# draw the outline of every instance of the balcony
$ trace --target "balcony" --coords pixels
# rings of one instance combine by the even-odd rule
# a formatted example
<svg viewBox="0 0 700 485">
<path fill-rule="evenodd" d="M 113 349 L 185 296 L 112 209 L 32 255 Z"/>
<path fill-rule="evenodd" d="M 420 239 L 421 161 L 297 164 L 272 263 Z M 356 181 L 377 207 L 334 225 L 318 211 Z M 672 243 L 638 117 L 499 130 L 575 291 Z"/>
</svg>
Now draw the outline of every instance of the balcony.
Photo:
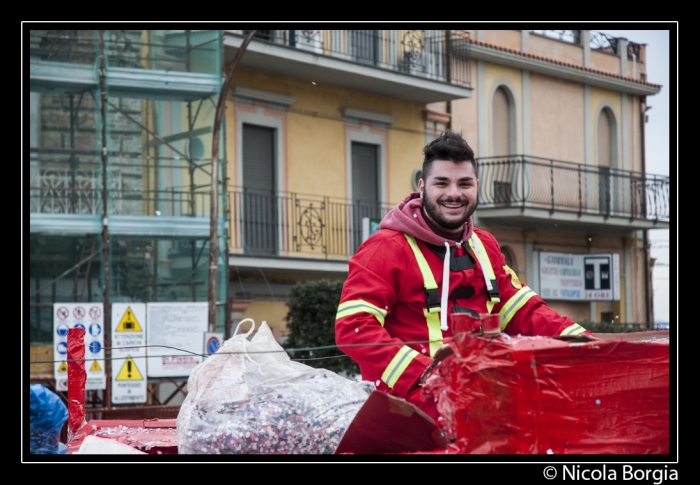
<svg viewBox="0 0 700 485">
<path fill-rule="evenodd" d="M 124 30 L 106 30 L 101 41 L 98 30 L 31 30 L 29 38 L 30 76 L 31 92 L 79 94 L 89 91 L 98 93 L 100 80 L 96 69 L 103 50 L 107 67 L 106 84 L 110 97 L 131 97 L 145 99 L 184 100 L 195 100 L 217 95 L 221 81 L 221 41 L 220 31 Z"/>
<path fill-rule="evenodd" d="M 472 92 L 469 68 L 469 49 L 461 49 L 458 53 L 453 47 L 454 39 L 450 31 L 432 30 L 260 30 L 249 45 L 240 61 L 241 66 L 284 76 L 289 76 L 321 84 L 328 84 L 424 104 L 470 97 Z M 226 64 L 232 61 L 248 31 L 224 31 L 224 56 Z"/>
<path fill-rule="evenodd" d="M 482 225 L 498 224 L 525 230 L 574 230 L 606 235 L 625 236 L 630 231 L 663 228 L 669 228 L 670 208 L 669 177 L 603 167 L 596 167 L 523 155 L 513 155 L 506 157 L 492 157 L 478 159 L 478 172 L 480 180 L 479 207 L 476 214 Z"/>
<path fill-rule="evenodd" d="M 114 163 L 109 166 L 107 176 L 107 194 L 110 232 L 116 234 L 124 234 L 158 236 L 183 236 L 208 237 L 209 231 L 210 184 L 195 185 L 194 169 L 187 162 L 159 159 L 158 168 L 149 164 Z M 69 234 L 99 233 L 101 229 L 102 203 L 102 170 L 93 153 L 76 150 L 39 150 L 33 149 L 30 164 L 29 206 L 30 210 L 30 231 Z M 157 178 L 174 180 L 181 179 L 179 185 L 158 189 L 145 189 L 144 186 L 155 186 Z"/>
<path fill-rule="evenodd" d="M 291 193 L 279 193 L 275 194 L 243 189 L 228 192 L 228 221 L 230 230 L 229 253 L 249 257 L 267 258 L 290 257 L 325 260 L 346 263 L 363 241 L 363 221 L 379 220 L 396 204 L 356 201 L 331 197 Z"/>
</svg>

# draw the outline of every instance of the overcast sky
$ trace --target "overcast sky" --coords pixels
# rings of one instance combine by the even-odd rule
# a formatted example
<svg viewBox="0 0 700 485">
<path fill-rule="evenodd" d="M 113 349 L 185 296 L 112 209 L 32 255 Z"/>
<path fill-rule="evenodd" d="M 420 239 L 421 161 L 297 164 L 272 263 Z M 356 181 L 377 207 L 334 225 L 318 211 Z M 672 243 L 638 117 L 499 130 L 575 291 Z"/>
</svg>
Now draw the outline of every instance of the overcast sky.
<svg viewBox="0 0 700 485">
<path fill-rule="evenodd" d="M 646 63 L 647 81 L 663 86 L 658 94 L 647 97 L 647 104 L 652 107 L 647 113 L 649 117 L 645 132 L 647 174 L 670 175 L 670 163 L 677 169 L 677 158 L 671 159 L 671 134 L 673 139 L 673 151 L 677 151 L 677 138 L 674 125 L 670 125 L 670 102 L 677 109 L 676 84 L 670 86 L 670 41 L 677 45 L 677 31 L 671 34 L 669 30 L 618 30 L 591 28 L 594 30 L 618 37 L 624 37 L 633 42 L 646 45 Z M 670 321 L 670 276 L 677 280 L 677 271 L 670 272 L 670 262 L 669 247 L 671 243 L 669 230 L 650 230 L 650 238 L 652 242 L 651 256 L 657 260 L 653 275 L 654 301 L 655 321 Z M 674 236 L 673 245 L 677 250 L 677 219 L 671 219 Z M 650 28 L 668 26 L 649 23 Z M 675 295 L 672 303 L 677 311 L 677 299 Z M 677 185 L 677 178 L 672 176 L 671 183 Z M 674 269 L 677 260 L 674 254 Z M 674 75 L 674 84 L 678 76 Z M 624 25 L 616 22 L 615 26 Z"/>
</svg>

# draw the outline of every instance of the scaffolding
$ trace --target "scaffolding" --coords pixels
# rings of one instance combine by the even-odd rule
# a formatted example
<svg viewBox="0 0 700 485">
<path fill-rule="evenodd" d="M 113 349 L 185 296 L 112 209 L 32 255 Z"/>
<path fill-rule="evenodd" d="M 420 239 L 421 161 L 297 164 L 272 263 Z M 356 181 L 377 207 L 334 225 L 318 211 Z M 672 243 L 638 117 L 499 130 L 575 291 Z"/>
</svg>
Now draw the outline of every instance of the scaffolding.
<svg viewBox="0 0 700 485">
<path fill-rule="evenodd" d="M 30 182 L 30 300 L 29 339 L 32 347 L 53 346 L 53 304 L 61 302 L 100 302 L 104 303 L 105 347 L 109 348 L 110 302 L 207 301 L 212 165 L 212 142 L 216 105 L 222 85 L 222 31 L 156 30 L 30 30 L 27 55 L 30 66 L 30 147 L 28 151 Z M 149 405 L 166 406 L 185 396 L 186 378 L 149 379 Z M 226 237 L 220 236 L 216 273 L 220 274 L 216 300 L 226 301 Z M 30 379 L 53 389 L 53 365 L 32 359 Z M 110 409 L 109 378 L 105 392 L 91 390 L 86 403 L 92 409 Z M 217 308 L 217 328 L 225 328 L 224 307 Z M 225 159 L 218 165 L 217 181 L 225 181 Z M 225 197 L 220 196 L 221 204 L 225 215 Z"/>
</svg>

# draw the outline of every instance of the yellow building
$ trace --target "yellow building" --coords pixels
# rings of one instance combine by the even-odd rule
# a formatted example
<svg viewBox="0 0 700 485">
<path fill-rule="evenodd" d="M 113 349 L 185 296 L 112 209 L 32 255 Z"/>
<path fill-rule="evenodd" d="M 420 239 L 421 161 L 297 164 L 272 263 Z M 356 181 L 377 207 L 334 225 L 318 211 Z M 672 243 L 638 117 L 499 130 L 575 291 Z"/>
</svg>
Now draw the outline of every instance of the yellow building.
<svg viewBox="0 0 700 485">
<path fill-rule="evenodd" d="M 646 82 L 645 46 L 592 31 L 472 30 L 458 31 L 372 30 L 368 31 L 272 30 L 258 32 L 237 67 L 226 115 L 227 176 L 229 192 L 229 297 L 232 325 L 244 318 L 267 321 L 278 337 L 285 333 L 286 297 L 293 282 L 314 278 L 345 278 L 349 258 L 363 238 L 362 219 L 376 220 L 414 189 L 422 162 L 421 148 L 446 126 L 462 133 L 477 153 L 481 190 L 475 223 L 498 237 L 509 265 L 554 308 L 578 321 L 626 323 L 639 328 L 652 321 L 650 273 L 646 229 L 669 227 L 669 178 L 645 173 L 643 143 L 646 96 L 656 94 L 662 87 Z M 590 266 L 609 275 L 610 292 L 558 290 L 540 262 L 549 254 L 600 255 L 610 260 L 606 267 Z M 247 31 L 225 31 L 224 56 L 231 62 Z M 581 280 L 561 279 L 565 284 L 583 285 L 583 268 L 574 270 Z"/>
<path fill-rule="evenodd" d="M 467 54 L 449 52 L 449 31 L 385 30 L 301 30 L 258 31 L 236 68 L 226 112 L 226 139 L 229 223 L 229 298 L 233 325 L 244 318 L 267 322 L 278 337 L 285 333 L 286 299 L 294 282 L 316 278 L 345 279 L 349 258 L 363 240 L 363 223 L 375 222 L 413 190 L 415 172 L 422 166 L 422 149 L 427 140 L 444 129 L 450 117 L 427 109 L 427 105 L 471 97 L 472 91 Z M 224 57 L 230 63 L 243 41 L 246 31 L 224 31 Z"/>
</svg>

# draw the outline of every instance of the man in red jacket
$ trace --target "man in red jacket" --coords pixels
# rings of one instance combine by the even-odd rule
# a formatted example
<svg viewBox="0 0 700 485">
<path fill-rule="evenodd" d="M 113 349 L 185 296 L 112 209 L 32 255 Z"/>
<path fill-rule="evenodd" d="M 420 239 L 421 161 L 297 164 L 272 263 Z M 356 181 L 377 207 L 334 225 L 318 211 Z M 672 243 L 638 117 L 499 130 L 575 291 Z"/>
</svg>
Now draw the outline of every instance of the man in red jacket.
<svg viewBox="0 0 700 485">
<path fill-rule="evenodd" d="M 340 349 L 359 364 L 363 379 L 374 382 L 377 389 L 412 402 L 437 421 L 439 415 L 434 401 L 422 399 L 419 379 L 433 360 L 435 353 L 452 334 L 446 316 L 456 311 L 476 315 L 488 313 L 499 314 L 502 332 L 511 335 L 537 336 L 592 335 L 568 317 L 560 315 L 552 309 L 531 289 L 520 283 L 514 271 L 507 266 L 496 239 L 489 233 L 473 226 L 471 217 L 476 208 L 479 185 L 473 151 L 459 134 L 448 130 L 423 148 L 424 159 L 418 192 L 410 194 L 384 217 L 377 232 L 365 241 L 350 260 L 348 277 L 343 287 L 335 325 L 336 342 Z"/>
</svg>

